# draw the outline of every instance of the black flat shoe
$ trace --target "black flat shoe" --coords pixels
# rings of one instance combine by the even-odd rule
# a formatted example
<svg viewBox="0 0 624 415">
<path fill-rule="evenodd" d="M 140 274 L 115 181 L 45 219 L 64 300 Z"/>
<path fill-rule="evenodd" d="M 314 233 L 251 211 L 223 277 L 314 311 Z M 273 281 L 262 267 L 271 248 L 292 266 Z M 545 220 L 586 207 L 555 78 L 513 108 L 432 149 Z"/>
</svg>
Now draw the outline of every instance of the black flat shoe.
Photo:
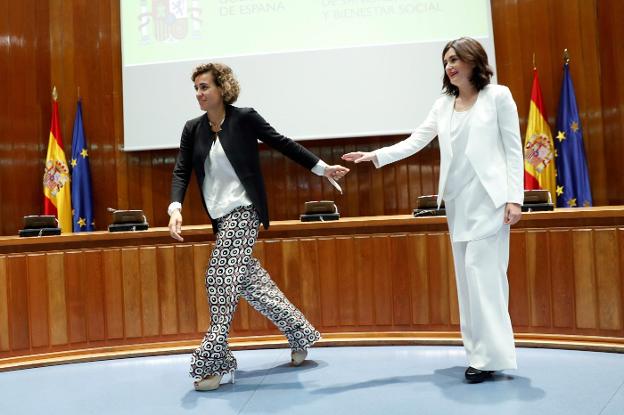
<svg viewBox="0 0 624 415">
<path fill-rule="evenodd" d="M 488 379 L 492 378 L 493 371 L 484 371 L 476 369 L 472 367 L 468 367 L 465 372 L 465 376 L 466 380 L 470 383 L 480 383 Z"/>
</svg>

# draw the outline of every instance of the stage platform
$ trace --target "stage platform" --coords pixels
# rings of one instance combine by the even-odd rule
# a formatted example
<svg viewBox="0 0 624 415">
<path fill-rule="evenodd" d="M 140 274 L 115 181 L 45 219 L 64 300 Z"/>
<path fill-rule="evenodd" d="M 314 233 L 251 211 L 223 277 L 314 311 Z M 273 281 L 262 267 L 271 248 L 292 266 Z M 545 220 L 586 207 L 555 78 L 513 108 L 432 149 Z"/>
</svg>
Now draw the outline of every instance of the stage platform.
<svg viewBox="0 0 624 415">
<path fill-rule="evenodd" d="M 471 385 L 464 382 L 465 356 L 463 348 L 451 346 L 385 346 L 381 347 L 323 347 L 310 349 L 309 360 L 297 368 L 289 366 L 289 349 L 273 349 L 235 351 L 239 366 L 236 384 L 224 384 L 215 392 L 195 392 L 187 372 L 190 358 L 189 354 L 133 358 L 36 368 L 0 373 L 0 413 L 13 415 L 48 414 L 81 415 L 115 415 L 242 414 L 327 415 L 476 414 L 621 415 L 624 411 L 624 360 L 621 354 L 549 349 L 517 348 L 519 369 L 497 374 L 492 381 Z"/>
</svg>

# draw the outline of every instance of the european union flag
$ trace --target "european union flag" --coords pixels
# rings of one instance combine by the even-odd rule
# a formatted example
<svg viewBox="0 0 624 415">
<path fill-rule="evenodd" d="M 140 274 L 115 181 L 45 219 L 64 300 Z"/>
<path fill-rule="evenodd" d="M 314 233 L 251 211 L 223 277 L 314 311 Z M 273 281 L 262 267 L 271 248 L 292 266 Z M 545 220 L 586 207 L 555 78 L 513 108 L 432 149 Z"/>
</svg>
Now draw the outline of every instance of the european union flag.
<svg viewBox="0 0 624 415">
<path fill-rule="evenodd" d="M 71 180 L 72 184 L 72 219 L 74 232 L 93 231 L 95 227 L 93 211 L 90 168 L 89 165 L 89 156 L 87 148 L 83 125 L 81 101 L 78 100 L 76 114 L 73 129 L 71 167 L 72 166 Z"/>
<path fill-rule="evenodd" d="M 559 105 L 556 127 L 555 145 L 556 151 L 556 168 L 557 172 L 556 181 L 557 206 L 562 207 L 592 206 L 591 191 L 581 128 L 573 85 L 569 70 L 569 65 L 567 61 L 564 65 L 564 73 Z"/>
</svg>

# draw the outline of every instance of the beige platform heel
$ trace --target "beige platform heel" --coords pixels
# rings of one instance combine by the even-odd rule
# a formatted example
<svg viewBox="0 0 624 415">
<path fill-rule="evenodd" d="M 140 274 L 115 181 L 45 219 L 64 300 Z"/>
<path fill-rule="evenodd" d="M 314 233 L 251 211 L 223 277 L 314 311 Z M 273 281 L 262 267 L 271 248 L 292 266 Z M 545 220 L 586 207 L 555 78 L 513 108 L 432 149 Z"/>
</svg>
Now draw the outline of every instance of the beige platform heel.
<svg viewBox="0 0 624 415">
<path fill-rule="evenodd" d="M 305 350 L 292 351 L 291 354 L 291 365 L 294 366 L 300 366 L 305 360 L 307 356 L 307 350 L 303 349 Z"/>
<path fill-rule="evenodd" d="M 213 375 L 205 378 L 199 381 L 194 381 L 194 386 L 195 390 L 200 391 L 209 391 L 218 389 L 221 384 L 221 381 L 224 375 Z M 230 383 L 235 384 L 235 370 L 233 370 L 229 373 L 230 379 L 225 383 Z"/>
</svg>

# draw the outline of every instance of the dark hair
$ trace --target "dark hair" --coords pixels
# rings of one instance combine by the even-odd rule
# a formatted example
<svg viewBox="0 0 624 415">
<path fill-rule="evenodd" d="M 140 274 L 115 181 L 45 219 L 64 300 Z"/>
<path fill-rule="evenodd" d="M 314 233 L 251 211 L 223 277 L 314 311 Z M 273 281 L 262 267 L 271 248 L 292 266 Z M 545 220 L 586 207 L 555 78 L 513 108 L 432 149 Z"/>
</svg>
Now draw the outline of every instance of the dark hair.
<svg viewBox="0 0 624 415">
<path fill-rule="evenodd" d="M 215 85 L 223 90 L 223 100 L 225 104 L 233 104 L 237 99 L 240 92 L 240 87 L 239 83 L 230 67 L 224 64 L 218 63 L 209 63 L 200 65 L 195 68 L 191 77 L 193 83 L 197 77 L 205 73 L 212 73 L 214 79 Z"/>
<path fill-rule="evenodd" d="M 458 39 L 448 42 L 444 48 L 442 54 L 443 67 L 445 68 L 444 61 L 444 57 L 450 48 L 453 48 L 458 58 L 464 62 L 475 64 L 470 81 L 475 87 L 479 91 L 490 83 L 490 79 L 493 75 L 493 71 L 489 65 L 487 55 L 482 45 L 477 40 L 467 37 L 463 37 Z M 444 71 L 443 84 L 442 90 L 446 94 L 455 96 L 459 96 L 459 89 L 451 83 L 445 69 Z"/>
</svg>

